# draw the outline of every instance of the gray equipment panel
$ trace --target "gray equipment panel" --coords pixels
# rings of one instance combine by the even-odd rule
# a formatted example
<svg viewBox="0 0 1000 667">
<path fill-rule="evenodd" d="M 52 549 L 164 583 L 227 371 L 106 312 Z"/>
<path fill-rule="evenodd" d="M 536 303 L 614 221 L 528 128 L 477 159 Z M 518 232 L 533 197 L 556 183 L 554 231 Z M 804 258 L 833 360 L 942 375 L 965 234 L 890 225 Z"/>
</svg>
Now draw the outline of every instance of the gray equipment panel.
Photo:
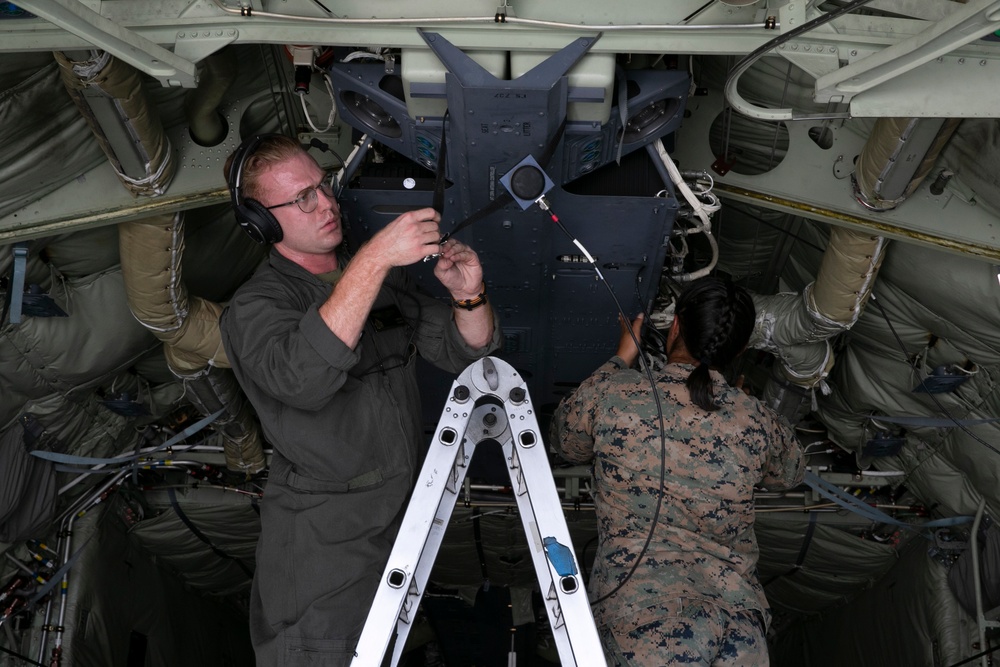
<svg viewBox="0 0 1000 667">
<path fill-rule="evenodd" d="M 579 38 L 515 80 L 500 80 L 438 35 L 423 32 L 424 39 L 448 70 L 445 84 L 414 84 L 409 95 L 447 99 L 447 116 L 411 118 L 407 114 L 402 79 L 382 63 L 337 63 L 330 70 L 342 118 L 358 131 L 406 159 L 383 153 L 383 162 L 369 161 L 356 170 L 340 197 L 350 243 L 356 247 L 404 211 L 432 205 L 442 137 L 447 139 L 442 229 L 446 233 L 490 205 L 495 208 L 455 235 L 478 252 L 485 268 L 489 298 L 501 315 L 506 348 L 499 356 L 523 374 L 543 419 L 565 393 L 613 354 L 619 333 L 615 302 L 577 246 L 538 206 L 522 207 L 508 198 L 503 205 L 495 200 L 508 195 L 500 179 L 529 154 L 535 158 L 555 185 L 545 196 L 562 225 L 591 253 L 626 314 L 631 317 L 655 298 L 678 203 L 669 184 L 665 184 L 644 150 L 621 159 L 679 128 L 688 90 L 688 74 L 677 71 L 618 71 L 612 110 L 606 124 L 566 120 L 568 101 L 603 98 L 604 88 L 570 88 L 566 74 L 593 44 L 596 38 Z M 427 370 L 425 402 L 433 405 L 445 395 L 450 379 Z M 412 267 L 413 276 L 432 293 L 445 296 L 432 274 L 432 262 Z"/>
</svg>

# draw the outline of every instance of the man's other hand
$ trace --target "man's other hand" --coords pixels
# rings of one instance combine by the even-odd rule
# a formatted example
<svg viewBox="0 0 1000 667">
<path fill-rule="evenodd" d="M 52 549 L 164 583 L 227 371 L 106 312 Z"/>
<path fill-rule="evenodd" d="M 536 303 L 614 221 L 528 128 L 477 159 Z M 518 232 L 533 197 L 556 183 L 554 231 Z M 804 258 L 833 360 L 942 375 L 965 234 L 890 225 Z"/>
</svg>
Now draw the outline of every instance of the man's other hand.
<svg viewBox="0 0 1000 667">
<path fill-rule="evenodd" d="M 434 268 L 434 274 L 447 289 L 454 300 L 466 300 L 475 299 L 479 294 L 483 286 L 483 271 L 477 254 L 469 247 L 454 239 L 450 239 L 438 249 L 441 254 Z"/>
<path fill-rule="evenodd" d="M 407 266 L 420 261 L 427 256 L 438 252 L 441 235 L 439 227 L 440 219 L 439 213 L 430 207 L 403 213 L 371 238 L 369 244 L 380 260 L 390 267 Z"/>
</svg>

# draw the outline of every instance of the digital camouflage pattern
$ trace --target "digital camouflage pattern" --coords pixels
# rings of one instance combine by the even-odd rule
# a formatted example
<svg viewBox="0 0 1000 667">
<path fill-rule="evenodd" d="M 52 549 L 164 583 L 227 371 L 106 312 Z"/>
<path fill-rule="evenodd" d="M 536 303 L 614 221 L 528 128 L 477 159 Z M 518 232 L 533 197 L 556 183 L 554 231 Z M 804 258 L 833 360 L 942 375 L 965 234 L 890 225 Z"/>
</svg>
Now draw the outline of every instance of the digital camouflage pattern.
<svg viewBox="0 0 1000 667">
<path fill-rule="evenodd" d="M 660 666 L 665 664 L 710 665 L 714 667 L 768 667 L 769 661 L 766 640 L 760 617 L 755 613 L 744 612 L 733 615 L 714 605 L 696 600 L 677 600 L 672 603 L 656 605 L 641 612 L 635 617 L 620 618 L 601 628 L 601 638 L 608 653 L 609 666 L 614 667 Z"/>
<path fill-rule="evenodd" d="M 733 614 L 758 612 L 767 626 L 771 615 L 756 570 L 758 547 L 754 532 L 754 485 L 781 489 L 801 483 L 805 469 L 801 447 L 788 424 L 755 398 L 728 384 L 719 372 L 710 371 L 719 410 L 709 413 L 691 402 L 685 382 L 693 366 L 673 363 L 655 373 L 666 437 L 662 503 L 656 529 L 642 562 L 621 590 L 594 607 L 595 619 L 602 629 L 621 619 L 633 619 L 653 606 L 700 599 Z M 566 460 L 577 463 L 593 462 L 594 496 L 600 539 L 589 587 L 591 600 L 601 599 L 625 578 L 645 544 L 660 495 L 661 443 L 658 410 L 646 374 L 627 368 L 621 358 L 613 357 L 561 402 L 552 420 L 550 441 Z"/>
</svg>

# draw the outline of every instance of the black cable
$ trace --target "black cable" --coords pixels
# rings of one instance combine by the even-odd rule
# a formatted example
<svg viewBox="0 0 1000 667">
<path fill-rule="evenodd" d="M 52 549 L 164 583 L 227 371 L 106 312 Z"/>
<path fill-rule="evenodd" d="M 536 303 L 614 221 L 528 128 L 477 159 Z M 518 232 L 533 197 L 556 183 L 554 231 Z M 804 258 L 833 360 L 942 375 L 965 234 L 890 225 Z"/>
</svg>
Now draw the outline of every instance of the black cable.
<svg viewBox="0 0 1000 667">
<path fill-rule="evenodd" d="M 780 578 L 792 576 L 801 570 L 810 545 L 812 541 L 817 521 L 818 513 L 815 511 L 809 511 L 809 520 L 805 534 L 795 563 L 789 570 L 781 574 L 774 575 L 766 581 L 761 584 L 765 589 L 772 583 Z"/>
<path fill-rule="evenodd" d="M 432 206 L 442 217 L 444 213 L 444 197 L 445 183 L 447 146 L 446 128 L 449 118 L 449 112 L 446 108 L 442 121 L 442 127 L 440 144 L 440 148 L 438 153 L 432 203 Z"/>
<path fill-rule="evenodd" d="M 959 662 L 953 664 L 948 667 L 959 667 L 960 665 L 964 665 L 975 660 L 985 656 L 997 650 L 1000 646 L 998 646 L 983 651 Z"/>
<path fill-rule="evenodd" d="M 473 512 L 472 519 L 475 545 L 479 561 L 484 584 L 488 585 L 489 580 L 487 562 L 482 538 L 481 523 L 481 513 L 478 506 L 473 508 Z"/>
<path fill-rule="evenodd" d="M 439 243 L 443 245 L 446 241 L 461 230 L 503 207 L 514 200 L 510 192 L 504 191 L 497 196 L 491 203 L 472 214 L 441 237 Z M 563 136 L 568 120 L 564 118 L 557 131 L 550 140 L 537 160 L 541 168 L 545 168 L 555 152 Z"/>
<path fill-rule="evenodd" d="M 9 310 L 11 306 L 12 296 L 12 290 L 9 286 L 5 291 L 5 295 L 2 304 L 0 304 L 0 328 L 2 328 L 7 322 Z"/>
<path fill-rule="evenodd" d="M 805 23 L 767 42 L 746 56 L 737 63 L 730 72 L 724 88 L 728 89 L 733 79 L 739 77 L 743 72 L 751 67 L 755 62 L 769 51 L 793 39 L 842 15 L 868 4 L 872 0 L 855 0 L 855 1 Z M 792 120 L 814 118 L 849 118 L 849 113 L 835 114 L 805 114 L 798 117 L 793 117 Z"/>
<path fill-rule="evenodd" d="M 646 330 L 655 341 L 654 349 L 661 350 L 665 348 L 666 342 L 666 336 L 661 332 L 656 327 L 652 325 L 652 314 L 651 309 L 647 309 L 644 302 L 639 288 L 640 284 L 640 275 L 637 271 L 634 283 L 634 290 L 636 299 L 640 306 L 646 322 L 650 323 Z"/>
<path fill-rule="evenodd" d="M 182 510 L 176 498 L 176 495 L 172 487 L 168 487 L 168 495 L 171 506 L 179 518 L 184 524 L 197 538 L 208 546 L 212 552 L 221 558 L 234 562 L 243 572 L 249 579 L 253 580 L 253 573 L 242 560 L 227 553 L 215 545 L 208 536 L 203 533 L 190 519 Z"/>
<path fill-rule="evenodd" d="M 589 568 L 586 568 L 587 549 L 598 541 L 598 536 L 594 536 L 585 543 L 581 551 L 579 559 L 584 579 L 584 584 L 585 588 L 589 588 Z"/>
<path fill-rule="evenodd" d="M 279 92 L 284 86 L 278 86 L 272 79 L 271 65 L 268 62 L 267 54 L 264 48 L 264 44 L 259 44 L 259 50 L 265 71 L 268 80 L 269 88 L 272 92 L 271 96 L 274 107 L 274 113 L 280 129 L 281 123 L 280 119 L 283 117 L 290 123 L 293 115 L 289 107 L 286 105 L 284 115 L 278 102 L 280 96 L 283 102 L 285 97 Z M 247 16 L 250 16 L 250 8 L 248 5 L 247 12 Z M 278 59 L 273 57 L 272 61 Z M 294 134 L 289 134 L 289 136 L 294 136 Z"/>
<path fill-rule="evenodd" d="M 310 140 L 309 146 L 317 148 L 322 151 L 331 153 L 339 162 L 338 167 L 344 167 L 346 163 L 343 157 L 327 143 L 322 141 L 314 137 Z"/>
<path fill-rule="evenodd" d="M 821 252 L 825 251 L 825 248 L 785 229 L 776 224 L 769 221 L 764 218 L 749 213 L 745 210 L 737 209 L 741 214 L 751 219 L 770 227 L 783 234 L 792 238 L 801 243 Z"/>
<path fill-rule="evenodd" d="M 0 647 L 0 651 L 6 653 L 31 665 L 39 667 L 49 667 L 41 663 L 35 661 L 23 655 L 1 646 Z"/>
<path fill-rule="evenodd" d="M 611 296 L 638 352 L 638 358 L 650 384 L 658 415 L 660 438 L 660 471 L 658 499 L 647 537 L 643 546 L 633 565 L 626 575 L 610 592 L 591 602 L 591 607 L 599 604 L 619 591 L 631 578 L 639 566 L 653 538 L 661 510 L 665 487 L 666 450 L 665 426 L 662 406 L 658 390 L 648 361 L 642 351 L 640 343 L 632 329 L 631 321 L 625 313 L 612 288 L 603 275 L 590 254 L 577 239 L 573 237 L 553 211 L 543 196 L 538 201 L 540 206 L 575 245 L 582 250 Z"/>
</svg>

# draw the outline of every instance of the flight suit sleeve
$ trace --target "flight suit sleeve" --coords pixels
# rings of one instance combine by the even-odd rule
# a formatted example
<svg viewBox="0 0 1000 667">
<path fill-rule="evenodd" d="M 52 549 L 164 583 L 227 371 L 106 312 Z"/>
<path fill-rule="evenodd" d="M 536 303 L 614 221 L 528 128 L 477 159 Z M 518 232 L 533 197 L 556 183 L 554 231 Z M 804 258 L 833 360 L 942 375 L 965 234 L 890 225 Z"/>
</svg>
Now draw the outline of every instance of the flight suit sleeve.
<svg viewBox="0 0 1000 667">
<path fill-rule="evenodd" d="M 611 376 L 626 367 L 625 362 L 620 358 L 615 356 L 596 370 L 593 374 L 581 383 L 574 392 L 561 400 L 552 418 L 550 426 L 550 443 L 557 454 L 569 462 L 581 464 L 591 461 L 594 455 L 594 428 L 601 401 L 607 392 L 606 384 Z"/>
<path fill-rule="evenodd" d="M 494 328 L 492 338 L 486 346 L 475 350 L 467 344 L 455 324 L 451 307 L 416 287 L 403 271 L 394 271 L 386 281 L 395 294 L 397 305 L 409 320 L 417 323 L 415 342 L 421 357 L 448 372 L 459 373 L 473 362 L 500 348 L 501 334 L 498 315 L 494 308 L 493 315 Z M 485 307 L 493 308 L 489 301 Z"/>
<path fill-rule="evenodd" d="M 792 428 L 785 419 L 765 406 L 761 406 L 764 413 L 764 418 L 770 422 L 771 434 L 768 445 L 768 453 L 763 472 L 762 484 L 767 487 L 782 488 L 790 488 L 800 484 L 803 480 L 805 467 L 805 459 L 802 446 Z"/>
<path fill-rule="evenodd" d="M 347 380 L 347 371 L 358 362 L 358 354 L 332 333 L 322 320 L 315 305 L 300 311 L 285 295 L 263 291 L 239 293 L 228 306 L 221 321 L 224 342 L 227 352 L 244 379 L 251 381 L 263 392 L 272 398 L 308 410 L 322 409 Z"/>
</svg>

